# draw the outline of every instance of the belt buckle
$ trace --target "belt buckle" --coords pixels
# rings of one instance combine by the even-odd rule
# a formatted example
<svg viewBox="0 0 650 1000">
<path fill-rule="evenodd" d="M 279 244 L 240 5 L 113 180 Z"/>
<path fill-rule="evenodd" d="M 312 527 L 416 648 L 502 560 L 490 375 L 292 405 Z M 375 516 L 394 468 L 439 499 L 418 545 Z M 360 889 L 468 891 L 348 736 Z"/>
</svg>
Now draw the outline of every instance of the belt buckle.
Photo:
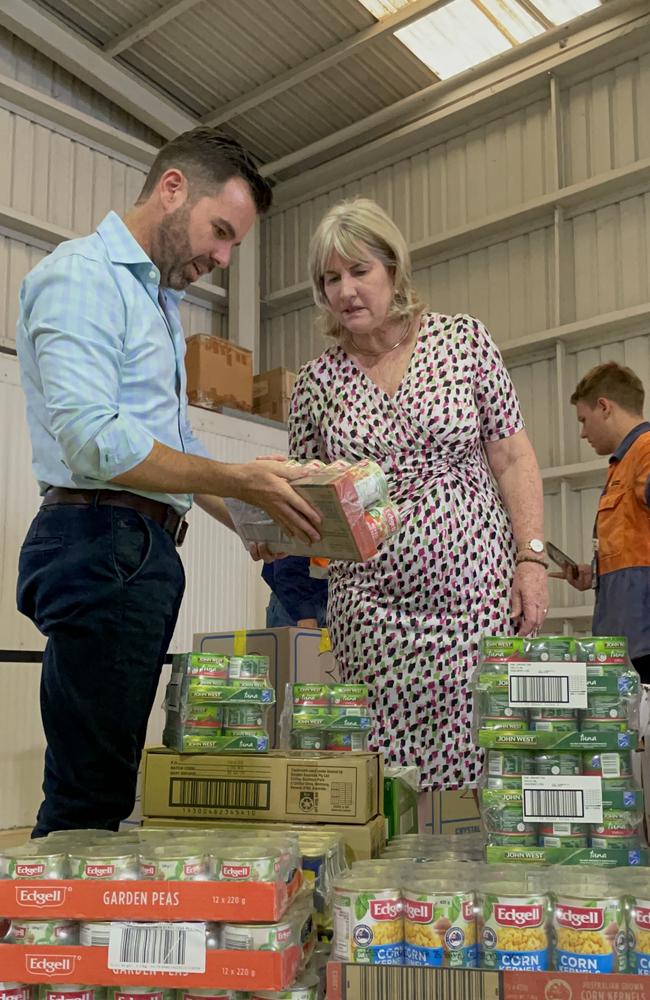
<svg viewBox="0 0 650 1000">
<path fill-rule="evenodd" d="M 187 533 L 189 525 L 184 516 L 179 519 L 179 520 L 173 535 L 173 540 L 176 547 L 181 547 L 183 543 Z"/>
</svg>

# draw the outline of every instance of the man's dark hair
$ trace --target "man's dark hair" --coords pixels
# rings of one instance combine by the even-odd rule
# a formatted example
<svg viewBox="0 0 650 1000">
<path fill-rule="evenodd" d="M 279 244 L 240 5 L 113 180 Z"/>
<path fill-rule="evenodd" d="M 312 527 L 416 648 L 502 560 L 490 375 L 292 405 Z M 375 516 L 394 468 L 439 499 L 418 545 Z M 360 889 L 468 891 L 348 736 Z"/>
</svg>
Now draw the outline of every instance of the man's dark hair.
<svg viewBox="0 0 650 1000">
<path fill-rule="evenodd" d="M 258 214 L 264 214 L 270 207 L 272 200 L 272 189 L 268 182 L 261 176 L 251 155 L 238 141 L 210 127 L 202 126 L 179 135 L 164 145 L 157 154 L 137 200 L 138 205 L 148 199 L 162 175 L 169 169 L 178 169 L 186 176 L 193 201 L 208 194 L 232 178 L 241 177 L 249 186 Z"/>
<path fill-rule="evenodd" d="M 597 400 L 602 397 L 615 402 L 625 410 L 636 415 L 642 414 L 645 394 L 642 382 L 632 369 L 620 365 L 612 360 L 594 367 L 581 379 L 570 399 L 570 403 L 574 405 L 581 401 L 586 402 L 592 409 L 596 404 Z"/>
</svg>

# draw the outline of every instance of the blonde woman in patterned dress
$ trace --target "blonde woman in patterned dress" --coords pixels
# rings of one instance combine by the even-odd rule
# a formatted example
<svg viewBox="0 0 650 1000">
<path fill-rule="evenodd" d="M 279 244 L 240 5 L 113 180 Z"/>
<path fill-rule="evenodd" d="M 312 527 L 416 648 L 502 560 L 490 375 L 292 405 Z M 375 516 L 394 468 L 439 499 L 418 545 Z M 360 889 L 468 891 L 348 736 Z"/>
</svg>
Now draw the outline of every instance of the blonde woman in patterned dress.
<svg viewBox="0 0 650 1000">
<path fill-rule="evenodd" d="M 481 633 L 505 634 L 515 628 L 530 635 L 542 626 L 548 603 L 543 537 L 542 487 L 538 466 L 522 420 L 518 399 L 496 346 L 481 321 L 466 315 L 444 315 L 423 309 L 412 286 L 410 262 L 404 238 L 385 212 L 371 200 L 357 199 L 333 207 L 321 221 L 310 247 L 310 269 L 315 299 L 332 346 L 301 369 L 291 401 L 290 452 L 295 459 L 374 459 L 382 466 L 403 521 L 399 533 L 381 545 L 378 555 L 364 564 L 335 562 L 331 565 L 328 616 L 334 652 L 345 681 L 370 685 L 374 723 L 370 744 L 392 763 L 418 765 L 422 789 L 453 788 L 476 782 L 482 760 L 472 741 L 469 682 L 476 665 Z"/>
</svg>

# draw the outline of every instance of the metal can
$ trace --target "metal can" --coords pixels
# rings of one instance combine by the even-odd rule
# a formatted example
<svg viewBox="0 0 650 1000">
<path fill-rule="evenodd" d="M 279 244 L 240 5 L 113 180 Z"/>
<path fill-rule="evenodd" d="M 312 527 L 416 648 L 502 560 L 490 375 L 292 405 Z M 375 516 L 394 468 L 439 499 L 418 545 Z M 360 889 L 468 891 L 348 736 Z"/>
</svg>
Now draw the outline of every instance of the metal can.
<svg viewBox="0 0 650 1000">
<path fill-rule="evenodd" d="M 587 895 L 558 895 L 553 916 L 553 925 L 555 941 L 553 968 L 562 972 L 601 973 L 625 972 L 627 964 L 627 937 L 625 929 L 625 918 L 623 901 L 616 897 L 596 899 L 597 889 Z"/>
<path fill-rule="evenodd" d="M 531 726 L 531 730 L 536 731 L 565 732 L 570 732 L 577 731 L 579 727 L 578 716 L 577 710 L 573 712 L 565 709 L 555 709 L 541 707 L 530 709 Z"/>
<path fill-rule="evenodd" d="M 577 657 L 576 641 L 573 637 L 563 636 L 540 636 L 524 638 L 525 657 L 532 662 L 554 662 L 559 663 L 576 661 Z"/>
<path fill-rule="evenodd" d="M 266 712 L 261 706 L 253 704 L 247 704 L 245 705 L 225 706 L 223 710 L 223 723 L 224 729 L 244 729 L 251 730 L 260 729 L 265 731 L 265 724 Z"/>
<path fill-rule="evenodd" d="M 333 684 L 330 690 L 330 701 L 332 706 L 341 707 L 367 707 L 369 695 L 367 686 L 362 684 Z"/>
<path fill-rule="evenodd" d="M 222 923 L 221 932 L 222 947 L 227 950 L 282 951 L 291 946 L 300 944 L 300 936 L 291 920 L 286 919 L 274 924 L 258 924 Z"/>
<path fill-rule="evenodd" d="M 232 1000 L 233 995 L 232 991 L 225 989 L 214 988 L 200 988 L 176 989 L 176 1000 Z"/>
<path fill-rule="evenodd" d="M 205 652 L 192 652 L 181 654 L 174 654 L 172 658 L 172 669 L 174 673 L 184 673 L 191 676 L 202 676 L 220 680 L 225 680 L 228 676 L 228 657 L 220 654 Z"/>
<path fill-rule="evenodd" d="M 499 832 L 489 832 L 489 845 L 503 847 L 534 847 L 538 846 L 538 834 L 535 832 Z"/>
<path fill-rule="evenodd" d="M 583 774 L 601 777 L 610 781 L 621 779 L 628 780 L 632 774 L 632 760 L 630 751 L 602 752 L 585 751 L 583 755 Z"/>
<path fill-rule="evenodd" d="M 549 968 L 551 945 L 549 929 L 550 899 L 546 893 L 525 894 L 520 884 L 488 884 L 479 891 L 477 913 L 478 918 L 480 965 L 487 969 L 527 971 L 545 971 Z"/>
<path fill-rule="evenodd" d="M 361 732 L 354 733 L 349 731 L 345 733 L 326 731 L 325 736 L 326 744 L 325 749 L 329 751 L 347 752 L 348 751 L 365 751 L 367 744 L 367 733 Z"/>
<path fill-rule="evenodd" d="M 220 729 L 223 723 L 223 717 L 224 709 L 222 705 L 217 704 L 190 703 L 183 707 L 182 717 L 182 721 L 185 727 L 196 728 L 208 727 L 215 730 Z"/>
<path fill-rule="evenodd" d="M 650 976 L 650 899 L 635 895 L 631 901 L 631 905 L 628 911 L 628 924 L 629 928 L 628 941 L 628 972 L 638 975 Z"/>
<path fill-rule="evenodd" d="M 149 848 L 143 848 L 140 858 L 140 877 L 144 879 L 183 881 L 199 881 L 208 879 L 208 862 L 207 855 L 203 853 L 198 853 L 188 845 L 179 844 L 175 846 L 171 845 Z"/>
<path fill-rule="evenodd" d="M 334 933 L 333 956 L 335 960 L 362 964 L 383 965 L 401 965 L 404 959 L 404 939 L 403 906 L 401 887 L 394 885 L 389 887 L 380 875 L 375 878 L 343 878 L 335 882 L 334 889 L 333 914 Z"/>
<path fill-rule="evenodd" d="M 474 894 L 470 891 L 448 892 L 439 884 L 425 882 L 413 888 L 405 888 L 403 895 L 404 917 L 404 956 L 406 965 L 437 967 L 443 966 L 469 968 L 475 968 L 478 960 Z"/>
<path fill-rule="evenodd" d="M 68 861 L 67 854 L 62 851 L 50 851 L 39 845 L 30 844 L 6 849 L 1 853 L 5 861 L 4 866 L 9 879 L 29 879 L 33 880 L 64 879 L 68 874 Z"/>
<path fill-rule="evenodd" d="M 212 851 L 210 855 L 210 876 L 217 881 L 240 882 L 271 882 L 279 880 L 283 862 L 281 851 L 275 850 L 270 850 L 262 844 L 258 850 L 245 846 L 238 848 L 224 848 L 221 852 Z"/>
<path fill-rule="evenodd" d="M 381 504 L 388 499 L 388 485 L 386 477 L 381 467 L 375 461 L 364 459 L 350 467 L 347 471 L 347 475 L 353 480 L 356 493 L 362 508 L 367 509 L 377 504 Z"/>
<path fill-rule="evenodd" d="M 320 981 L 318 975 L 310 973 L 305 973 L 301 978 L 292 985 L 283 990 L 277 991 L 258 991 L 247 995 L 247 1000 L 318 1000 L 320 993 Z"/>
<path fill-rule="evenodd" d="M 305 707 L 327 707 L 330 703 L 330 686 L 325 684 L 293 683 L 292 688 L 292 700 L 294 705 Z"/>
<path fill-rule="evenodd" d="M 305 750 L 322 750 L 326 748 L 327 733 L 323 730 L 298 730 L 291 733 L 291 741 L 293 748 Z"/>
<path fill-rule="evenodd" d="M 597 693 L 588 695 L 588 708 L 584 711 L 584 716 L 605 719 L 627 721 L 628 711 L 628 704 L 627 699 L 621 697 L 617 691 L 612 693 Z M 590 728 L 585 725 L 584 728 Z"/>
<path fill-rule="evenodd" d="M 243 680 L 264 681 L 268 679 L 269 675 L 269 656 L 251 654 L 249 655 L 229 658 L 229 680 Z"/>
<path fill-rule="evenodd" d="M 582 758 L 580 753 L 576 753 L 565 751 L 553 752 L 538 753 L 534 755 L 535 767 L 535 773 L 538 775 L 567 775 L 576 776 L 582 774 Z"/>
<path fill-rule="evenodd" d="M 109 880 L 123 880 L 136 879 L 139 874 L 138 856 L 135 852 L 113 853 L 105 847 L 90 848 L 78 851 L 71 851 L 69 856 L 70 872 L 70 878 L 98 881 Z"/>
<path fill-rule="evenodd" d="M 531 751 L 513 750 L 498 751 L 490 750 L 487 755 L 487 765 L 488 775 L 493 777 L 530 775 L 534 774 L 534 755 Z"/>
<path fill-rule="evenodd" d="M 12 919 L 7 941 L 11 943 L 23 945 L 50 945 L 77 944 L 79 940 L 79 926 L 77 922 L 63 919 L 42 921 L 32 920 Z"/>
<path fill-rule="evenodd" d="M 557 823 L 540 826 L 539 846 L 565 848 L 586 848 L 588 844 L 588 827 L 584 825 L 568 823 Z"/>
<path fill-rule="evenodd" d="M 25 985 L 9 982 L 0 982 L 0 1000 L 31 1000 L 32 996 L 32 988 L 26 984 Z"/>
<path fill-rule="evenodd" d="M 65 984 L 41 984 L 37 986 L 38 992 L 38 1000 L 103 1000 L 106 991 L 104 987 L 98 986 L 87 986 L 67 983 Z"/>
<path fill-rule="evenodd" d="M 111 929 L 111 921 L 84 921 L 79 924 L 79 943 L 83 946 L 91 946 L 108 947 Z"/>
<path fill-rule="evenodd" d="M 151 986 L 132 986 L 130 985 L 113 987 L 108 989 L 108 1000 L 174 1000 L 175 994 L 175 990 L 171 989 L 159 988 Z"/>
<path fill-rule="evenodd" d="M 643 821 L 642 814 L 633 810 L 616 810 L 612 809 L 603 811 L 603 823 L 591 825 L 591 846 L 600 849 L 608 847 L 612 848 L 635 849 L 640 847 L 640 833 Z"/>
<path fill-rule="evenodd" d="M 370 530 L 371 536 L 376 545 L 395 534 L 398 530 L 401 524 L 400 514 L 398 509 L 394 503 L 388 501 L 364 511 L 364 519 L 366 524 Z"/>
</svg>

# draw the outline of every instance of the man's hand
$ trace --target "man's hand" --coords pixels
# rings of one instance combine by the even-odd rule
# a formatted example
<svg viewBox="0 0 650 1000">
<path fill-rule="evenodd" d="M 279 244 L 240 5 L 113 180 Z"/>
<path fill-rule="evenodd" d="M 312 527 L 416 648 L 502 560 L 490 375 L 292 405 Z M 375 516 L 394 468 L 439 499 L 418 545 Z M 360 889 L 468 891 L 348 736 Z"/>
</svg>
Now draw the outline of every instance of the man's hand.
<svg viewBox="0 0 650 1000">
<path fill-rule="evenodd" d="M 250 542 L 247 547 L 253 561 L 262 561 L 267 564 L 286 557 L 287 553 L 272 553 L 265 543 Z"/>
<path fill-rule="evenodd" d="M 585 591 L 591 589 L 593 580 L 592 567 L 588 564 L 581 564 L 577 567 L 577 571 L 572 567 L 567 565 L 562 571 L 549 574 L 549 578 L 565 580 L 578 591 Z"/>
<path fill-rule="evenodd" d="M 319 513 L 290 486 L 291 482 L 305 476 L 304 467 L 290 465 L 274 460 L 257 460 L 239 467 L 237 478 L 237 491 L 235 497 L 262 509 L 291 536 L 296 537 L 308 544 L 319 540 L 318 527 L 321 519 Z"/>
<path fill-rule="evenodd" d="M 307 618 L 305 619 L 299 619 L 297 622 L 297 627 L 310 628 L 314 629 L 318 627 L 317 618 Z"/>
</svg>

